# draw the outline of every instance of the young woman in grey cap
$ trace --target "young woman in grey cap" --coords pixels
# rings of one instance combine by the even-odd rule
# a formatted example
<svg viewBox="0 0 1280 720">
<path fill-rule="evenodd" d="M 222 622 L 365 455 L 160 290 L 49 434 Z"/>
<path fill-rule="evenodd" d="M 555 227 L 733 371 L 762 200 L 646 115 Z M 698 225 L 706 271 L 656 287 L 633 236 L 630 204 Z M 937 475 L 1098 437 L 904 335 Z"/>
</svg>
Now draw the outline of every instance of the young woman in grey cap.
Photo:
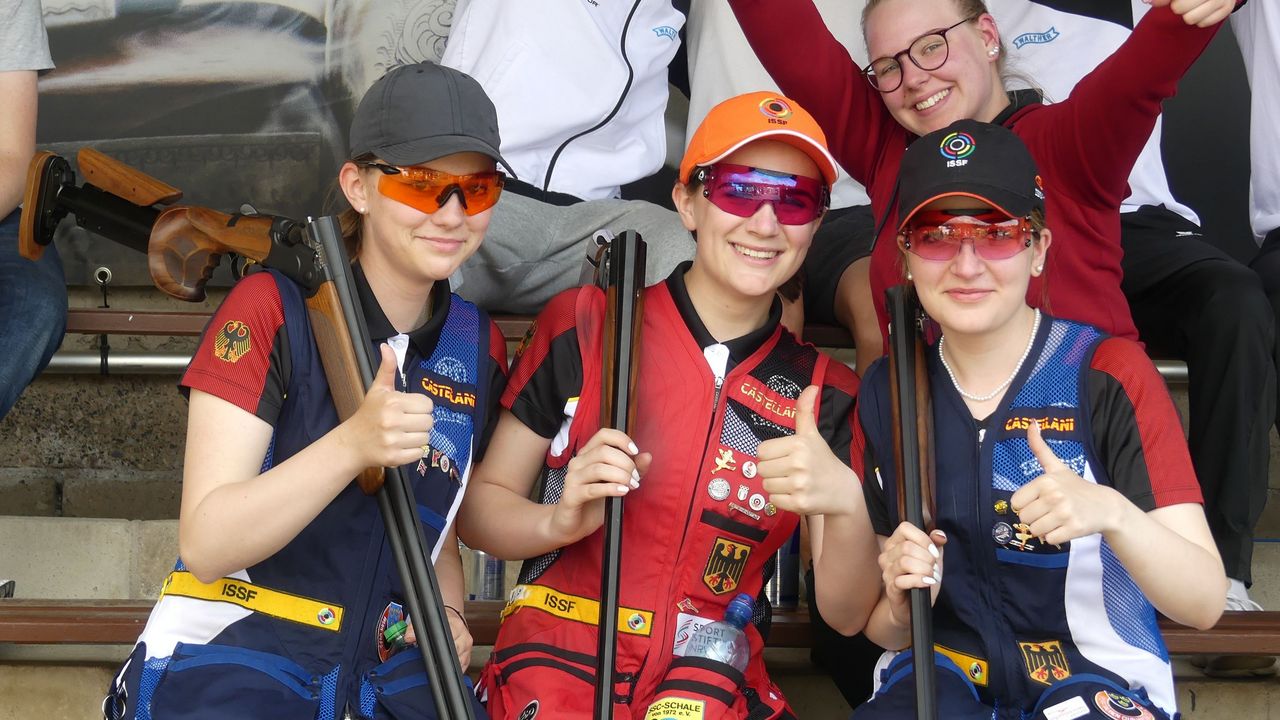
<svg viewBox="0 0 1280 720">
<path fill-rule="evenodd" d="M 858 407 L 858 441 L 865 451 L 855 460 L 873 525 L 880 538 L 883 593 L 866 626 L 866 636 L 894 651 L 910 645 L 910 588 L 932 590 L 939 704 L 948 719 L 1137 718 L 1165 720 L 1178 716 L 1169 657 L 1156 624 L 1156 613 L 1197 628 L 1211 627 L 1221 614 L 1227 581 L 1201 506 L 1201 496 L 1176 411 L 1158 372 L 1137 343 L 1033 309 L 1025 299 L 1032 278 L 1043 277 L 1053 235 L 1044 222 L 1048 194 L 1024 143 L 1002 126 L 965 120 L 918 139 L 903 156 L 899 178 L 902 213 L 895 244 L 923 309 L 941 331 L 926 353 L 934 432 L 936 529 L 929 535 L 907 523 L 899 523 L 888 364 L 878 359 L 865 376 Z M 889 661 L 874 698 L 853 714 L 856 719 L 913 717 L 914 691 L 908 652 Z M 823 605 L 818 607 L 834 627 L 856 632 L 862 619 Z M 841 580 L 818 569 L 818 588 Z"/>
<path fill-rule="evenodd" d="M 462 617 L 463 577 L 453 520 L 474 465 L 486 448 L 505 381 L 505 348 L 502 336 L 484 312 L 450 294 L 447 278 L 482 242 L 491 209 L 502 189 L 495 110 L 473 79 L 457 71 L 426 63 L 394 68 L 372 86 L 355 111 L 348 159 L 337 178 L 351 209 L 341 219 L 366 320 L 380 359 L 375 381 L 355 415 L 339 424 L 298 287 L 275 273 L 254 273 L 238 283 L 216 313 L 182 381 L 190 406 L 179 535 L 181 556 L 134 651 L 114 682 L 103 708 L 108 718 L 434 718 L 434 706 L 417 651 L 401 652 L 414 636 L 404 630 L 401 588 L 376 504 L 352 480 L 365 467 L 402 466 L 411 481 L 441 587 L 460 664 L 468 664 L 472 640 Z"/>
</svg>

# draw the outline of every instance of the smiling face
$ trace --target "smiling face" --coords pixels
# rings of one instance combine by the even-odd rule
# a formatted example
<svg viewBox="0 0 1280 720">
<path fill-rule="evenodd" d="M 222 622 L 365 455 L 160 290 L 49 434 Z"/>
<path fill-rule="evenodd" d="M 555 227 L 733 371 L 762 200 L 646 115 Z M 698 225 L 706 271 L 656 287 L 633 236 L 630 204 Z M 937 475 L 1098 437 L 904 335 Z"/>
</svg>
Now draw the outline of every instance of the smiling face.
<svg viewBox="0 0 1280 720">
<path fill-rule="evenodd" d="M 673 198 L 686 228 L 697 233 L 697 245 L 694 264 L 685 278 L 691 289 L 695 286 L 713 287 L 735 299 L 771 303 L 775 291 L 800 268 L 821 218 L 802 225 L 785 225 L 779 222 L 772 202 L 763 202 L 750 217 L 740 217 L 720 209 L 704 196 L 700 183 L 689 187 L 677 184 L 673 192 Z M 721 162 L 747 166 L 777 174 L 822 179 L 818 167 L 808 155 L 788 144 L 765 139 L 752 142 L 725 157 Z"/>
<path fill-rule="evenodd" d="M 444 205 L 432 213 L 426 213 L 387 197 L 377 189 L 383 172 L 373 168 L 359 167 L 348 161 L 340 172 L 340 184 L 353 208 L 362 213 L 363 235 L 359 256 L 362 266 L 390 273 L 412 283 L 428 283 L 447 278 L 478 249 L 491 217 L 492 209 L 469 216 L 465 214 L 460 193 L 452 193 Z M 465 152 L 442 157 L 419 166 L 455 175 L 489 172 L 495 169 L 495 160 L 479 153 Z"/>
<path fill-rule="evenodd" d="M 910 252 L 904 252 L 906 267 L 911 274 L 921 303 L 928 315 L 940 325 L 946 335 L 981 335 L 1001 332 L 1026 305 L 1026 293 L 1031 277 L 1040 275 L 1051 240 L 1050 230 L 1042 229 L 1031 246 L 1005 259 L 989 260 L 980 256 L 971 241 L 962 242 L 956 255 L 948 260 L 926 260 Z M 929 211 L 991 212 L 993 208 L 971 198 L 947 197 L 926 205 L 917 216 Z M 972 224 L 981 222 L 967 215 L 955 215 L 947 225 Z"/>
<path fill-rule="evenodd" d="M 933 71 L 922 70 L 904 54 L 898 58 L 902 83 L 894 91 L 880 94 L 889 111 L 900 124 L 918 136 L 943 128 L 960 119 L 993 120 L 1009 102 L 999 75 L 999 36 L 994 19 L 983 12 L 972 20 L 946 32 L 946 61 Z M 873 61 L 894 56 L 912 46 L 921 36 L 947 28 L 977 13 L 968 12 L 955 0 L 882 0 L 869 8 L 864 21 L 864 33 L 869 57 Z"/>
</svg>

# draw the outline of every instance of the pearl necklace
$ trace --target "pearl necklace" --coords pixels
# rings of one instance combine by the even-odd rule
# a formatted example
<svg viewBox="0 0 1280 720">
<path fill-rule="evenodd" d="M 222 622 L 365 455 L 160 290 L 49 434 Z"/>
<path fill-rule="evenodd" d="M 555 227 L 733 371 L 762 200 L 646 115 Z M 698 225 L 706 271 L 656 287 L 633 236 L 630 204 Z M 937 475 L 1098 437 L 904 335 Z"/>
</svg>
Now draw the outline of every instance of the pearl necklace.
<svg viewBox="0 0 1280 720">
<path fill-rule="evenodd" d="M 939 340 L 939 357 L 954 386 L 962 397 L 977 402 L 985 402 L 994 398 L 1008 387 L 1018 374 L 1031 352 L 1041 321 L 1041 312 L 1036 308 L 1033 325 L 1027 345 L 1022 355 L 1009 377 L 989 393 L 981 396 L 966 391 L 959 383 L 953 370 L 947 361 L 944 350 L 945 344 L 945 334 Z"/>
</svg>

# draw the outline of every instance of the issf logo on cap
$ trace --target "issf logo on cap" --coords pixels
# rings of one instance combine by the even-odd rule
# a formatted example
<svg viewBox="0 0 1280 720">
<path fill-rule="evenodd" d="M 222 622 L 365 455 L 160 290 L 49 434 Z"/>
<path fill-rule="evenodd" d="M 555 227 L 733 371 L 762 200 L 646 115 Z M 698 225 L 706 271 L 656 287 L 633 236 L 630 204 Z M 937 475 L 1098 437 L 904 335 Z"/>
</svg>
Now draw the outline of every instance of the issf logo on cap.
<svg viewBox="0 0 1280 720">
<path fill-rule="evenodd" d="M 940 145 L 940 153 L 947 160 L 946 167 L 960 167 L 967 164 L 967 158 L 974 152 L 976 145 L 972 136 L 964 132 L 952 132 L 944 137 Z"/>
<path fill-rule="evenodd" d="M 787 119 L 794 113 L 790 105 L 785 99 L 778 97 L 767 97 L 760 102 L 758 106 L 760 112 L 768 118 L 768 122 L 776 124 L 786 124 Z"/>
</svg>

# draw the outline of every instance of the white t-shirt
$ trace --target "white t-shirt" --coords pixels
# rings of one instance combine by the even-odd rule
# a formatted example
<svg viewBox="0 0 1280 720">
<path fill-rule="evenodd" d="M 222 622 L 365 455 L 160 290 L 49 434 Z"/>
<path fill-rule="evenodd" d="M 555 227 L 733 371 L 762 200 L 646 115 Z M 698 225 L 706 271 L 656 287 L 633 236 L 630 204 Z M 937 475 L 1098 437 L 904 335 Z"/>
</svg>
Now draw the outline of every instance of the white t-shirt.
<svg viewBox="0 0 1280 720">
<path fill-rule="evenodd" d="M 1276 118 L 1280 111 L 1280 7 L 1275 0 L 1251 0 L 1231 16 L 1231 23 L 1243 56 L 1251 88 L 1251 132 L 1250 136 L 1251 180 L 1250 216 L 1252 228 L 1258 241 L 1280 226 L 1280 134 L 1277 130 Z"/>
<path fill-rule="evenodd" d="M 35 70 L 46 70 L 54 67 L 48 45 L 47 35 L 41 16 L 41 5 L 39 0 L 9 0 L 0 3 L 0 71 Z"/>
<path fill-rule="evenodd" d="M 1064 100 L 1069 96 L 1076 83 L 1112 54 L 1128 37 L 1134 24 L 1144 16 L 1150 7 L 1139 0 L 1114 0 L 1117 16 L 1127 21 L 1125 25 L 1091 16 L 1066 12 L 1026 0 L 988 0 L 987 4 L 996 21 L 1009 54 L 1005 65 L 1015 76 L 1008 84 L 1013 87 L 1027 87 L 1017 75 L 1024 76 L 1047 94 L 1046 101 Z M 1160 151 L 1161 122 L 1158 118 L 1153 132 L 1132 170 L 1129 180 L 1131 193 L 1121 206 L 1121 212 L 1130 212 L 1145 204 L 1162 205 L 1199 225 L 1199 220 L 1194 211 L 1176 201 L 1169 187 Z M 1092 3 L 1080 2 L 1087 8 Z"/>
</svg>

